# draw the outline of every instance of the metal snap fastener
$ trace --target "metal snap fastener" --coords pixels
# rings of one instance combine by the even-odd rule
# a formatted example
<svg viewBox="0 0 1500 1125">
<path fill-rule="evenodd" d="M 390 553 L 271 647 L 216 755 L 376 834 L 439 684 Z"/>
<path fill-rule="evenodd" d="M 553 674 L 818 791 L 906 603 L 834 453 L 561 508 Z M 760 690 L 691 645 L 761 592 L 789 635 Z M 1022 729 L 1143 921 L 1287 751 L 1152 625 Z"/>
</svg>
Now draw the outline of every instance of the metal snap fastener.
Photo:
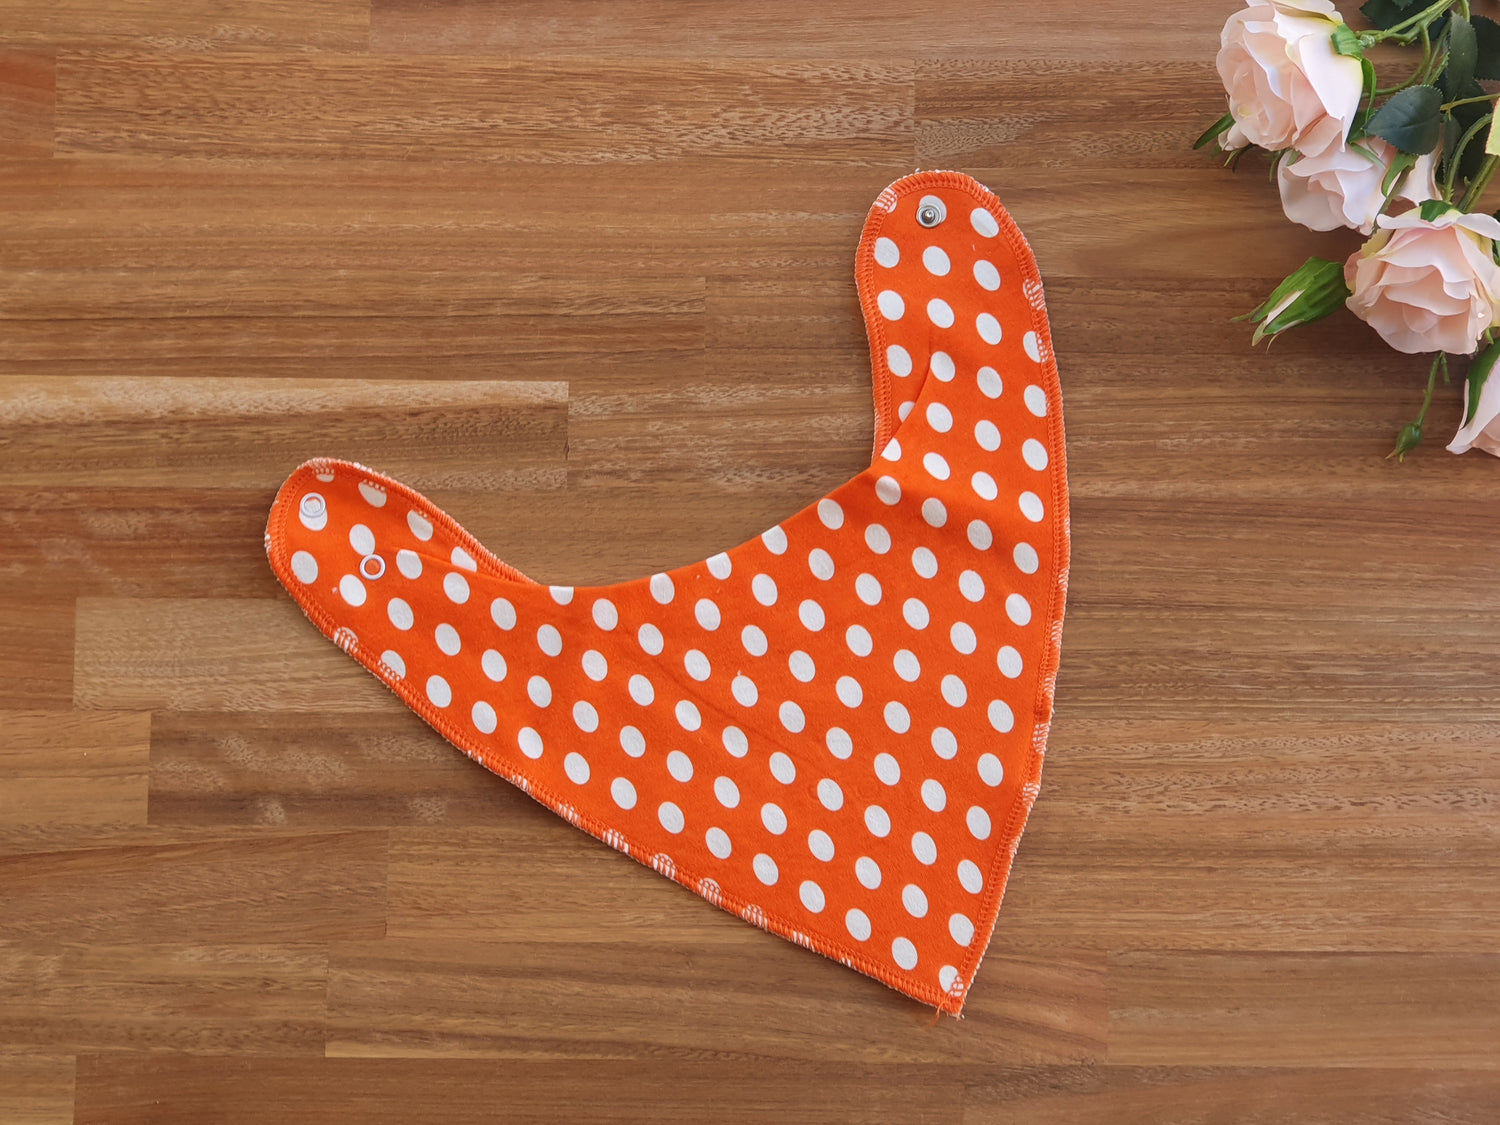
<svg viewBox="0 0 1500 1125">
<path fill-rule="evenodd" d="M 917 219 L 920 225 L 926 228 L 934 228 L 946 219 L 946 208 L 941 199 L 935 196 L 927 195 L 920 199 L 917 212 Z"/>
<path fill-rule="evenodd" d="M 311 492 L 301 497 L 300 508 L 302 514 L 314 519 L 322 515 L 326 509 L 326 502 L 320 493 Z"/>
<path fill-rule="evenodd" d="M 376 580 L 382 577 L 386 569 L 385 560 L 378 554 L 371 554 L 363 557 L 359 566 L 360 573 L 368 580 Z"/>
</svg>

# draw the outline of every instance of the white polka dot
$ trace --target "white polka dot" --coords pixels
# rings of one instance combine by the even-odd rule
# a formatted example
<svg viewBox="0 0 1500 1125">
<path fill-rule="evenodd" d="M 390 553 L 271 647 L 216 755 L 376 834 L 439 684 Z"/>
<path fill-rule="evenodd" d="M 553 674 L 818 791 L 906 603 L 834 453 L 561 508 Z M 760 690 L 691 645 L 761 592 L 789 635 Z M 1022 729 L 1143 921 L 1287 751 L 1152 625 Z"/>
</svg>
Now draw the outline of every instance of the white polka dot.
<svg viewBox="0 0 1500 1125">
<path fill-rule="evenodd" d="M 978 840 L 984 840 L 988 838 L 991 832 L 991 821 L 987 811 L 977 806 L 971 806 L 966 815 L 966 824 L 971 834 Z"/>
<path fill-rule="evenodd" d="M 1034 439 L 1028 439 L 1023 443 L 1022 452 L 1023 459 L 1030 468 L 1037 471 L 1041 471 L 1047 467 L 1049 460 L 1046 448 L 1038 441 Z"/>
<path fill-rule="evenodd" d="M 945 329 L 952 327 L 955 320 L 955 316 L 951 306 L 945 301 L 940 298 L 934 298 L 928 301 L 926 310 L 929 320 L 938 327 Z"/>
<path fill-rule="evenodd" d="M 403 631 L 410 630 L 414 624 L 414 616 L 411 606 L 402 598 L 392 598 L 388 603 L 387 612 L 391 623 L 397 628 Z"/>
<path fill-rule="evenodd" d="M 768 650 L 768 641 L 766 635 L 758 626 L 748 625 L 741 632 L 741 642 L 746 651 L 753 656 L 760 657 L 764 656 Z"/>
<path fill-rule="evenodd" d="M 290 562 L 293 573 L 300 582 L 308 584 L 316 580 L 319 572 L 318 564 L 314 556 L 305 551 L 299 550 L 293 554 Z"/>
<path fill-rule="evenodd" d="M 586 733 L 591 733 L 597 730 L 599 723 L 598 713 L 595 707 L 586 701 L 579 701 L 574 704 L 572 713 L 575 724 Z"/>
<path fill-rule="evenodd" d="M 813 632 L 821 631 L 826 623 L 826 616 L 821 606 L 815 600 L 807 599 L 800 603 L 798 613 L 799 619 L 804 627 Z"/>
<path fill-rule="evenodd" d="M 880 753 L 875 757 L 873 765 L 877 777 L 880 781 L 888 786 L 893 786 L 900 781 L 900 768 L 895 758 L 887 753 Z"/>
<path fill-rule="evenodd" d="M 889 462 L 896 462 L 900 461 L 903 451 L 899 440 L 892 438 L 886 445 L 881 454 L 882 459 Z"/>
<path fill-rule="evenodd" d="M 905 311 L 905 302 L 899 294 L 892 290 L 882 290 L 877 297 L 877 305 L 883 317 L 892 321 L 901 319 Z"/>
<path fill-rule="evenodd" d="M 777 781 L 783 784 L 790 784 L 795 780 L 796 772 L 795 766 L 790 758 L 785 753 L 778 751 L 772 754 L 769 760 L 770 771 Z"/>
<path fill-rule="evenodd" d="M 997 371 L 993 367 L 985 366 L 980 368 L 977 374 L 977 383 L 982 393 L 990 399 L 998 398 L 1003 392 L 1003 382 Z"/>
<path fill-rule="evenodd" d="M 947 480 L 951 474 L 950 466 L 943 456 L 933 450 L 924 455 L 923 462 L 924 469 L 932 476 L 939 481 Z"/>
<path fill-rule="evenodd" d="M 585 652 L 582 658 L 582 666 L 586 676 L 594 682 L 599 682 L 606 678 L 608 671 L 608 663 L 605 657 L 599 652 L 591 649 Z"/>
<path fill-rule="evenodd" d="M 843 526 L 845 518 L 842 507 L 835 501 L 829 498 L 824 498 L 816 505 L 820 521 L 830 530 L 837 530 Z"/>
<path fill-rule="evenodd" d="M 845 922 L 846 928 L 851 936 L 861 942 L 869 941 L 872 931 L 871 922 L 867 915 L 857 908 L 852 908 L 846 913 Z"/>
<path fill-rule="evenodd" d="M 1023 669 L 1023 662 L 1019 651 L 1012 646 L 1006 645 L 997 652 L 997 662 L 999 669 L 1007 678 L 1014 679 L 1020 675 Z"/>
<path fill-rule="evenodd" d="M 759 881 L 766 885 L 773 885 L 778 881 L 779 871 L 775 862 L 770 856 L 760 852 L 754 857 L 752 865 L 755 874 Z"/>
<path fill-rule="evenodd" d="M 946 805 L 946 793 L 944 787 L 934 779 L 925 779 L 922 785 L 921 792 L 923 801 L 927 808 L 933 812 L 942 812 Z"/>
<path fill-rule="evenodd" d="M 748 753 L 748 738 L 740 728 L 731 725 L 726 727 L 722 734 L 722 742 L 725 749 L 732 757 L 741 758 Z"/>
<path fill-rule="evenodd" d="M 958 620 L 950 629 L 950 640 L 956 650 L 965 655 L 973 654 L 977 646 L 977 637 L 971 626 L 964 622 Z"/>
<path fill-rule="evenodd" d="M 703 682 L 711 676 L 711 665 L 706 655 L 697 649 L 690 649 L 684 656 L 684 667 L 690 677 L 698 682 Z"/>
<path fill-rule="evenodd" d="M 825 832 L 819 829 L 815 829 L 809 834 L 808 845 L 810 852 L 821 862 L 830 862 L 835 856 L 835 848 L 831 837 Z"/>
<path fill-rule="evenodd" d="M 1023 394 L 1023 399 L 1027 408 L 1034 416 L 1041 417 L 1045 416 L 1047 412 L 1047 399 L 1045 391 L 1039 386 L 1033 384 L 1028 386 Z"/>
<path fill-rule="evenodd" d="M 388 498 L 387 494 L 382 486 L 366 481 L 360 481 L 358 487 L 362 496 L 371 506 L 379 508 L 384 507 Z"/>
<path fill-rule="evenodd" d="M 787 550 L 788 541 L 784 530 L 779 525 L 773 527 L 762 533 L 761 538 L 762 542 L 771 553 L 779 556 Z"/>
<path fill-rule="evenodd" d="M 432 523 L 416 511 L 409 511 L 407 517 L 408 526 L 418 540 L 427 541 L 431 539 L 434 531 Z"/>
<path fill-rule="evenodd" d="M 454 546 L 450 553 L 450 561 L 455 566 L 473 573 L 477 571 L 477 564 L 472 556 L 460 546 Z"/>
<path fill-rule="evenodd" d="M 539 675 L 532 675 L 528 681 L 527 689 L 529 698 L 536 706 L 545 708 L 550 705 L 552 698 L 552 690 L 549 681 Z"/>
<path fill-rule="evenodd" d="M 937 861 L 937 848 L 934 840 L 929 834 L 923 831 L 919 831 L 913 834 L 911 842 L 912 851 L 915 858 L 924 865 L 931 866 Z"/>
<path fill-rule="evenodd" d="M 1013 729 L 1014 723 L 1013 713 L 1008 705 L 1000 700 L 994 700 L 989 705 L 987 715 L 992 726 L 1001 733 L 1008 733 Z"/>
<path fill-rule="evenodd" d="M 881 476 L 876 483 L 876 493 L 881 502 L 887 505 L 895 505 L 901 497 L 901 489 L 899 483 L 893 478 L 889 476 Z"/>
<path fill-rule="evenodd" d="M 1033 331 L 1028 331 L 1023 338 L 1023 347 L 1028 357 L 1035 362 L 1041 362 L 1041 345 L 1037 334 Z"/>
<path fill-rule="evenodd" d="M 951 760 L 956 756 L 958 748 L 956 737 L 948 728 L 941 726 L 934 728 L 931 737 L 931 744 L 936 754 L 944 760 Z"/>
<path fill-rule="evenodd" d="M 661 802 L 658 808 L 658 819 L 662 826 L 670 833 L 677 834 L 681 833 L 685 826 L 685 819 L 682 809 L 672 801 Z"/>
<path fill-rule="evenodd" d="M 970 602 L 980 602 L 985 596 L 985 584 L 982 578 L 976 571 L 966 570 L 960 576 L 959 585 L 961 594 Z"/>
<path fill-rule="evenodd" d="M 517 618 L 515 609 L 511 602 L 502 597 L 494 599 L 490 608 L 491 617 L 495 624 L 502 629 L 508 631 L 514 628 Z"/>
<path fill-rule="evenodd" d="M 437 626 L 434 633 L 435 642 L 439 648 L 445 655 L 452 656 L 457 654 L 461 648 L 461 640 L 456 630 L 451 624 L 443 623 Z"/>
<path fill-rule="evenodd" d="M 902 903 L 907 912 L 915 918 L 922 918 L 928 913 L 928 900 L 922 889 L 914 884 L 907 884 L 902 890 Z"/>
<path fill-rule="evenodd" d="M 883 838 L 889 834 L 891 825 L 889 816 L 883 808 L 877 805 L 871 805 L 866 808 L 864 815 L 864 821 L 867 828 L 873 835 Z"/>
<path fill-rule="evenodd" d="M 574 588 L 569 586 L 549 586 L 549 594 L 558 605 L 570 605 L 574 596 Z"/>
<path fill-rule="evenodd" d="M 805 717 L 801 707 L 792 701 L 784 701 L 780 706 L 778 713 L 782 725 L 789 731 L 793 733 L 800 733 L 805 727 Z"/>
<path fill-rule="evenodd" d="M 644 736 L 640 730 L 632 725 L 627 725 L 621 728 L 620 737 L 620 744 L 623 751 L 632 758 L 638 758 L 644 755 L 646 748 L 646 744 Z"/>
<path fill-rule="evenodd" d="M 895 376 L 904 378 L 910 375 L 913 369 L 913 361 L 908 351 L 902 346 L 893 344 L 887 348 L 886 357 L 888 367 Z"/>
<path fill-rule="evenodd" d="M 896 700 L 887 703 L 884 709 L 884 718 L 887 725 L 894 733 L 905 734 L 910 728 L 910 716 L 906 707 Z"/>
<path fill-rule="evenodd" d="M 853 745 L 851 737 L 843 728 L 835 726 L 829 729 L 825 737 L 825 743 L 829 751 L 837 758 L 845 761 L 852 755 Z"/>
<path fill-rule="evenodd" d="M 618 612 L 614 604 L 608 598 L 599 598 L 594 603 L 592 610 L 592 616 L 595 623 L 601 630 L 610 631 L 615 629 L 618 623 Z"/>
<path fill-rule="evenodd" d="M 439 675 L 431 675 L 426 682 L 425 689 L 428 700 L 441 709 L 448 707 L 452 701 L 452 690 L 445 678 Z"/>
<path fill-rule="evenodd" d="M 833 779 L 825 778 L 820 780 L 817 789 L 818 796 L 821 804 L 830 811 L 837 811 L 842 808 L 844 799 L 841 787 Z"/>
<path fill-rule="evenodd" d="M 539 733 L 531 727 L 522 727 L 518 733 L 518 743 L 521 750 L 528 758 L 535 759 L 540 758 L 543 752 L 543 742 Z"/>
<path fill-rule="evenodd" d="M 871 523 L 865 530 L 865 541 L 870 550 L 879 555 L 883 555 L 889 551 L 891 546 L 891 537 L 886 528 L 877 523 Z"/>
<path fill-rule="evenodd" d="M 705 564 L 711 575 L 715 578 L 721 580 L 727 579 L 732 572 L 732 562 L 728 554 L 722 552 L 707 559 Z"/>
<path fill-rule="evenodd" d="M 977 423 L 975 429 L 975 439 L 978 445 L 986 451 L 993 452 L 1001 446 L 1001 435 L 994 423 L 986 419 Z"/>
<path fill-rule="evenodd" d="M 833 577 L 835 572 L 835 565 L 831 556 L 821 548 L 815 548 L 809 555 L 808 562 L 809 568 L 813 575 L 820 580 L 827 581 Z"/>
<path fill-rule="evenodd" d="M 811 913 L 821 913 L 825 907 L 825 897 L 823 892 L 817 884 L 809 880 L 805 880 L 799 886 L 799 897 L 804 907 Z"/>
<path fill-rule="evenodd" d="M 466 603 L 470 595 L 470 590 L 467 580 L 460 574 L 456 572 L 450 572 L 444 577 L 443 586 L 446 596 L 457 605 Z"/>
<path fill-rule="evenodd" d="M 689 731 L 697 731 L 701 726 L 701 715 L 696 705 L 688 700 L 680 700 L 675 706 L 675 716 L 680 726 Z"/>
<path fill-rule="evenodd" d="M 678 782 L 685 783 L 692 778 L 694 771 L 691 759 L 680 750 L 674 750 L 668 754 L 666 762 L 669 774 Z"/>
<path fill-rule="evenodd" d="M 642 625 L 638 631 L 638 641 L 643 651 L 653 656 L 660 655 L 664 647 L 664 638 L 659 629 L 653 625 L 649 623 Z"/>
<path fill-rule="evenodd" d="M 984 521 L 976 519 L 970 522 L 967 529 L 967 536 L 970 544 L 978 550 L 988 550 L 993 544 L 993 532 Z"/>
<path fill-rule="evenodd" d="M 903 617 L 907 624 L 914 629 L 919 630 L 925 629 L 930 622 L 930 614 L 925 604 L 920 599 L 913 597 L 906 600 L 903 605 Z"/>
<path fill-rule="evenodd" d="M 741 798 L 737 785 L 729 778 L 725 776 L 719 776 L 714 783 L 714 791 L 716 799 L 726 808 L 734 809 L 738 806 Z"/>
<path fill-rule="evenodd" d="M 634 673 L 629 680 L 628 689 L 633 701 L 642 706 L 647 706 L 654 702 L 655 694 L 653 684 L 643 675 Z"/>
<path fill-rule="evenodd" d="M 664 573 L 657 573 L 652 575 L 649 581 L 649 589 L 654 599 L 660 604 L 669 604 L 675 596 L 675 585 L 671 577 Z"/>
<path fill-rule="evenodd" d="M 976 319 L 976 329 L 982 340 L 987 344 L 994 345 L 998 344 L 1002 338 L 1002 329 L 1000 324 L 994 316 L 986 311 L 978 315 Z"/>
<path fill-rule="evenodd" d="M 909 683 L 914 682 L 920 677 L 921 671 L 920 662 L 914 653 L 906 649 L 900 649 L 894 654 L 893 665 L 897 675 L 903 680 Z"/>
<path fill-rule="evenodd" d="M 984 753 L 978 760 L 978 772 L 981 779 L 985 784 L 994 787 L 999 786 L 1004 778 L 1004 770 L 1001 761 L 993 753 Z"/>
<path fill-rule="evenodd" d="M 396 555 L 396 563 L 398 571 L 406 578 L 414 580 L 422 575 L 423 567 L 421 557 L 414 552 L 404 548 L 399 550 Z"/>
<path fill-rule="evenodd" d="M 970 218 L 973 229 L 982 236 L 987 238 L 996 236 L 999 231 L 999 225 L 993 214 L 981 207 L 977 207 L 971 213 Z"/>
<path fill-rule="evenodd" d="M 922 504 L 922 515 L 925 522 L 931 527 L 940 528 L 947 523 L 947 511 L 942 501 L 936 497 L 928 497 Z"/>
<path fill-rule="evenodd" d="M 911 561 L 914 570 L 924 579 L 932 579 L 937 573 L 939 568 L 937 558 L 931 550 L 925 547 L 918 547 L 913 552 Z"/>
<path fill-rule="evenodd" d="M 968 696 L 967 688 L 962 679 L 953 673 L 944 676 L 941 685 L 941 690 L 944 700 L 954 707 L 961 707 L 967 702 Z"/>
<path fill-rule="evenodd" d="M 1039 558 L 1035 549 L 1025 542 L 1017 544 L 1013 552 L 1013 558 L 1016 565 L 1023 573 L 1032 574 L 1036 572 L 1039 566 Z"/>
<path fill-rule="evenodd" d="M 846 632 L 846 644 L 855 655 L 861 657 L 868 657 L 873 650 L 873 643 L 870 633 L 861 625 L 851 625 Z"/>
<path fill-rule="evenodd" d="M 983 259 L 978 259 L 973 266 L 973 274 L 975 279 L 981 287 L 989 291 L 994 291 L 998 289 L 1001 283 L 999 271 L 990 261 Z"/>
<path fill-rule="evenodd" d="M 939 971 L 939 979 L 940 987 L 945 993 L 956 994 L 955 987 L 959 980 L 958 970 L 952 965 L 943 965 Z"/>
<path fill-rule="evenodd" d="M 803 683 L 810 682 L 815 676 L 816 672 L 815 663 L 809 654 L 801 650 L 796 650 L 790 656 L 788 662 L 789 670 L 794 678 Z"/>
<path fill-rule="evenodd" d="M 507 665 L 502 655 L 494 649 L 488 649 L 483 654 L 481 660 L 481 668 L 487 678 L 494 682 L 500 682 L 504 680 L 507 674 Z"/>
<path fill-rule="evenodd" d="M 933 353 L 929 362 L 929 370 L 937 380 L 944 383 L 952 381 L 956 374 L 956 364 L 949 354 L 940 350 Z"/>
<path fill-rule="evenodd" d="M 719 608 L 715 602 L 707 598 L 700 598 L 695 605 L 695 617 L 701 627 L 708 631 L 713 631 L 718 629 L 721 623 L 721 616 Z"/>
<path fill-rule="evenodd" d="M 616 804 L 622 809 L 627 810 L 633 809 L 637 802 L 637 795 L 635 787 L 628 779 L 621 777 L 616 777 L 611 784 L 611 795 Z"/>
<path fill-rule="evenodd" d="M 1044 508 L 1041 500 L 1034 492 L 1026 491 L 1019 496 L 1019 506 L 1023 515 L 1031 522 L 1040 522 L 1044 515 Z"/>
<path fill-rule="evenodd" d="M 900 421 L 905 422 L 915 406 L 915 402 L 908 400 L 901 403 L 897 409 L 897 414 Z"/>
<path fill-rule="evenodd" d="M 392 650 L 386 650 L 381 655 L 381 663 L 385 665 L 399 678 L 405 679 L 406 669 L 404 660 L 399 654 Z"/>
<path fill-rule="evenodd" d="M 862 573 L 856 580 L 856 592 L 861 601 L 870 606 L 875 606 L 880 602 L 882 595 L 882 590 L 879 582 L 872 574 Z"/>
<path fill-rule="evenodd" d="M 365 587 L 358 577 L 352 574 L 345 574 L 340 580 L 338 589 L 341 596 L 346 603 L 353 607 L 360 607 L 365 603 L 367 595 Z"/>
<path fill-rule="evenodd" d="M 559 632 L 553 625 L 545 624 L 538 629 L 537 636 L 538 647 L 549 657 L 556 657 L 562 651 L 562 640 Z"/>
<path fill-rule="evenodd" d="M 888 268 L 894 267 L 900 261 L 900 253 L 897 244 L 890 239 L 882 236 L 875 241 L 874 256 L 877 263 L 882 266 Z"/>
<path fill-rule="evenodd" d="M 722 828 L 712 827 L 705 833 L 705 841 L 710 853 L 720 860 L 727 859 L 732 852 L 732 843 L 730 837 Z"/>
<path fill-rule="evenodd" d="M 916 948 L 910 940 L 904 937 L 897 937 L 892 944 L 892 957 L 901 969 L 909 971 L 915 968 L 918 962 L 918 956 Z"/>
<path fill-rule="evenodd" d="M 1015 625 L 1022 626 L 1028 625 L 1032 617 L 1032 611 L 1029 603 L 1020 593 L 1011 593 L 1006 600 L 1006 611 L 1009 618 Z"/>
<path fill-rule="evenodd" d="M 946 276 L 950 271 L 951 265 L 948 255 L 940 248 L 936 246 L 929 246 L 924 250 L 922 258 L 923 264 L 927 271 L 936 276 Z"/>
<path fill-rule="evenodd" d="M 477 701 L 471 709 L 471 716 L 474 726 L 482 733 L 487 735 L 495 732 L 497 725 L 497 716 L 493 707 L 485 701 Z"/>
<path fill-rule="evenodd" d="M 863 700 L 863 689 L 859 682 L 851 676 L 840 676 L 836 684 L 836 693 L 841 703 L 850 708 L 856 708 L 860 706 Z"/>
<path fill-rule="evenodd" d="M 877 889 L 882 881 L 882 873 L 876 861 L 869 857 L 861 856 L 856 862 L 855 868 L 857 880 L 867 889 Z"/>
<path fill-rule="evenodd" d="M 949 919 L 949 932 L 953 939 L 958 945 L 968 947 L 974 936 L 974 925 L 968 917 L 961 913 L 954 913 Z"/>
<path fill-rule="evenodd" d="M 747 707 L 754 706 L 758 701 L 758 687 L 750 678 L 742 674 L 737 674 L 731 684 L 731 691 L 734 698 L 743 706 Z"/>
<path fill-rule="evenodd" d="M 979 867 L 972 861 L 965 859 L 958 864 L 957 872 L 960 883 L 968 893 L 977 894 L 983 888 L 983 878 Z"/>
<path fill-rule="evenodd" d="M 980 471 L 975 473 L 971 479 L 971 486 L 977 495 L 987 501 L 994 501 L 998 495 L 998 487 L 994 478 L 988 472 Z"/>
</svg>

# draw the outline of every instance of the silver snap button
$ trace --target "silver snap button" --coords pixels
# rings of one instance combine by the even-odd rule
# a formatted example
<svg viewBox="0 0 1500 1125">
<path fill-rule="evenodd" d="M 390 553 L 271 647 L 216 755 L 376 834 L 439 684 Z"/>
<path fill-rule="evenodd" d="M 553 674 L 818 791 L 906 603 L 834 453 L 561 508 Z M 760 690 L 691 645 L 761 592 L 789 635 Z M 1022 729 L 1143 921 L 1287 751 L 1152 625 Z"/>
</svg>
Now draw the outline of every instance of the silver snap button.
<svg viewBox="0 0 1500 1125">
<path fill-rule="evenodd" d="M 946 208 L 940 198 L 929 195 L 921 198 L 918 205 L 917 216 L 919 224 L 926 228 L 933 228 L 943 222 L 946 217 Z"/>
<path fill-rule="evenodd" d="M 326 507 L 325 499 L 319 493 L 311 492 L 303 496 L 300 503 L 300 509 L 303 515 L 315 519 L 324 514 Z"/>
<path fill-rule="evenodd" d="M 378 554 L 371 554 L 363 557 L 359 566 L 360 573 L 368 580 L 376 580 L 382 577 L 386 569 L 385 560 Z"/>
</svg>

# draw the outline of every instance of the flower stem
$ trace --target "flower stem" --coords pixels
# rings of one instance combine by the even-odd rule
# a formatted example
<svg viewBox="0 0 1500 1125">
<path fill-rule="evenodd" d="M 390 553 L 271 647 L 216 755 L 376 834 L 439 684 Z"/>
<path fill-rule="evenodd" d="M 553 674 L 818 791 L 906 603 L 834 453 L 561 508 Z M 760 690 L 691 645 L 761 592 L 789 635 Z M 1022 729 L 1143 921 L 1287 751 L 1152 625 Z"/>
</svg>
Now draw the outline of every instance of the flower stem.
<svg viewBox="0 0 1500 1125">
<path fill-rule="evenodd" d="M 1420 427 L 1432 402 L 1438 374 L 1441 369 L 1446 379 L 1448 369 L 1446 352 L 1439 352 L 1434 359 L 1429 373 L 1429 377 L 1425 394 L 1419 413 L 1415 421 L 1416 425 Z"/>
<path fill-rule="evenodd" d="M 1433 19 L 1453 6 L 1455 0 L 1437 0 L 1437 2 L 1415 15 L 1379 32 L 1372 33 L 1374 41 L 1378 42 L 1394 38 L 1410 42 L 1414 35 L 1409 29 L 1418 27 L 1425 29 Z"/>
<path fill-rule="evenodd" d="M 1475 121 L 1462 136 L 1450 157 L 1443 187 L 1443 198 L 1451 203 L 1457 171 L 1467 146 L 1480 130 L 1493 121 L 1494 114 L 1489 114 Z"/>
<path fill-rule="evenodd" d="M 1492 102 L 1500 97 L 1500 93 L 1491 93 L 1473 97 L 1467 98 L 1445 103 L 1440 106 L 1440 111 L 1445 112 L 1459 106 L 1483 102 Z"/>
<path fill-rule="evenodd" d="M 1469 211 L 1479 200 L 1500 165 L 1500 157 L 1492 155 L 1487 155 L 1481 169 L 1469 183 L 1466 192 L 1458 206 L 1460 211 Z"/>
</svg>

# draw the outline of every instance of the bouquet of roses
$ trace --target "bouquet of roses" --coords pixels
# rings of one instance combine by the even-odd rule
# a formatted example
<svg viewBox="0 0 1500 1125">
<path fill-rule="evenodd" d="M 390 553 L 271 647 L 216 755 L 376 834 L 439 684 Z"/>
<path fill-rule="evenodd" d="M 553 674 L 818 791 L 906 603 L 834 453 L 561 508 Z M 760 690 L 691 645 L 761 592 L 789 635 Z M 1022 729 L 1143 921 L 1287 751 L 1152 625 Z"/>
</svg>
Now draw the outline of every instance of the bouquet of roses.
<svg viewBox="0 0 1500 1125">
<path fill-rule="evenodd" d="M 1346 24 L 1330 0 L 1252 0 L 1225 23 L 1216 64 L 1228 95 L 1229 111 L 1199 138 L 1196 148 L 1217 143 L 1232 168 L 1251 147 L 1268 151 L 1287 217 L 1315 231 L 1354 228 L 1370 237 L 1346 262 L 1311 257 L 1246 318 L 1255 323 L 1253 343 L 1347 307 L 1402 353 L 1434 353 L 1420 414 L 1400 430 L 1392 455 L 1402 457 L 1418 445 L 1439 374 L 1449 381 L 1448 356 L 1469 356 L 1461 427 L 1447 448 L 1457 454 L 1474 447 L 1500 457 L 1500 378 L 1489 379 L 1500 352 L 1500 267 L 1497 263 L 1500 217 L 1475 211 L 1500 162 L 1500 129 L 1491 129 L 1498 93 L 1487 93 L 1480 82 L 1500 78 L 1500 24 L 1470 12 L 1469 0 L 1370 0 L 1360 9 L 1371 27 L 1358 31 Z M 1367 52 L 1381 43 L 1407 46 L 1411 69 L 1382 87 Z"/>
</svg>

